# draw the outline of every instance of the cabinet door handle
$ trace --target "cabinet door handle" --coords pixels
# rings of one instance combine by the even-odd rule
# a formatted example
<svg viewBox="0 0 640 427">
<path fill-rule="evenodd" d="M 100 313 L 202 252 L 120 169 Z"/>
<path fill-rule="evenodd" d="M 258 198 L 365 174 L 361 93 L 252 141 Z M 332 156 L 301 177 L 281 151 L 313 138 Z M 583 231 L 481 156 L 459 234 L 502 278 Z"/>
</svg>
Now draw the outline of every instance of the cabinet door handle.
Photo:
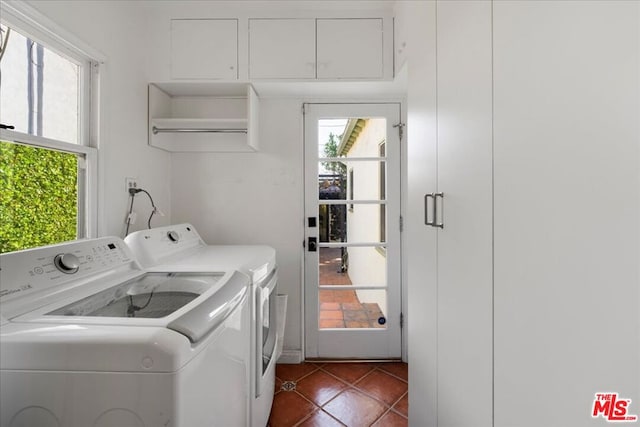
<svg viewBox="0 0 640 427">
<path fill-rule="evenodd" d="M 434 193 L 434 200 L 433 209 L 434 221 L 433 226 L 436 227 L 440 228 L 444 228 L 444 223 L 443 219 L 444 213 L 444 193 L 442 192 L 437 192 L 439 193 Z M 441 217 L 439 222 L 436 222 L 437 210 L 437 201 L 439 197 L 441 201 L 440 206 L 441 206 L 440 211 Z"/>
<path fill-rule="evenodd" d="M 424 219 L 425 225 L 430 226 L 435 226 L 435 213 L 436 215 L 435 200 L 434 193 L 429 193 L 424 195 Z M 429 221 L 429 199 L 433 199 L 432 211 L 433 221 Z"/>
</svg>

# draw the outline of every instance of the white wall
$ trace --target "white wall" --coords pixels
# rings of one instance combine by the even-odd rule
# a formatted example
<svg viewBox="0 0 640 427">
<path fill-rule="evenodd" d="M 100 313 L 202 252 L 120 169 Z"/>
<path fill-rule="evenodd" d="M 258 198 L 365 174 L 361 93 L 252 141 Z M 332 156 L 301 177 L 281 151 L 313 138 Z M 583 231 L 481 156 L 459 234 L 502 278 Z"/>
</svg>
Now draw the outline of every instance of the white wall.
<svg viewBox="0 0 640 427">
<path fill-rule="evenodd" d="M 147 146 L 147 94 L 148 72 L 145 54 L 148 38 L 146 27 L 146 11 L 142 2 L 130 1 L 56 1 L 32 0 L 30 4 L 53 21 L 104 55 L 107 61 L 101 67 L 101 129 L 99 169 L 98 231 L 100 235 L 124 236 L 124 221 L 129 205 L 129 196 L 125 189 L 125 177 L 137 177 L 140 186 L 150 192 L 156 204 L 167 216 L 153 218 L 152 225 L 167 225 L 171 216 L 170 192 L 171 160 L 169 153 Z M 138 214 L 137 223 L 131 227 L 131 231 L 145 228 L 150 211 L 150 205 L 143 193 L 135 197 L 135 210 Z"/>
<path fill-rule="evenodd" d="M 354 285 L 365 285 L 386 286 L 387 270 L 386 265 L 387 261 L 385 253 L 379 248 L 373 247 L 352 247 L 348 249 L 349 255 L 349 275 Z M 355 205 L 347 210 L 347 242 L 378 242 L 380 237 L 380 207 L 376 205 Z M 348 186 L 353 186 L 353 200 L 375 200 L 380 198 L 380 171 L 378 162 L 348 162 L 348 171 L 353 171 L 353 182 L 349 182 Z M 346 157 L 379 157 L 380 143 L 386 140 L 387 120 L 379 118 L 370 118 L 347 153 Z M 387 315 L 387 297 L 386 292 L 375 290 L 356 290 L 358 298 L 362 303 L 377 303 L 386 317 Z M 347 194 L 351 194 L 348 187 Z"/>
<path fill-rule="evenodd" d="M 262 99 L 260 109 L 260 151 L 255 153 L 175 153 L 173 159 L 173 179 L 171 185 L 173 222 L 191 222 L 207 242 L 214 244 L 268 244 L 276 249 L 279 268 L 278 293 L 288 294 L 287 322 L 285 332 L 284 349 L 298 350 L 302 348 L 301 335 L 301 265 L 303 233 L 303 157 L 301 100 L 291 99 Z"/>
</svg>

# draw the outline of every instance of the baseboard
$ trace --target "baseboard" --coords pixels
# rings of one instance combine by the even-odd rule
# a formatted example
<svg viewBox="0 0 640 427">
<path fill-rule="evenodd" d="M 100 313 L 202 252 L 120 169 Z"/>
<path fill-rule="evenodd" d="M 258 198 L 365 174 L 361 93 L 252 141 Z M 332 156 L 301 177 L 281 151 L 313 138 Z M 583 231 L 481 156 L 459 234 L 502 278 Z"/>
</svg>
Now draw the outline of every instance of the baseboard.
<svg viewBox="0 0 640 427">
<path fill-rule="evenodd" d="M 302 353 L 300 350 L 296 350 L 284 349 L 282 353 L 277 362 L 281 364 L 299 364 L 303 361 L 302 357 Z"/>
</svg>

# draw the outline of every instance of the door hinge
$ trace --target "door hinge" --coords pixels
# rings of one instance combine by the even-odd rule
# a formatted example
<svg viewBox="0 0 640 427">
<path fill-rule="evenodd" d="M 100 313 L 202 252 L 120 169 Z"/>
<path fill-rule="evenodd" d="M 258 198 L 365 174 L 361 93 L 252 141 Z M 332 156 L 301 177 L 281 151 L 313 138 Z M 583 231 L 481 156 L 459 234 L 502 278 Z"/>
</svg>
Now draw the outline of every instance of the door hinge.
<svg viewBox="0 0 640 427">
<path fill-rule="evenodd" d="M 403 232 L 404 226 L 404 222 L 402 214 L 399 218 L 399 226 L 400 232 Z"/>
<path fill-rule="evenodd" d="M 402 312 L 400 314 L 400 328 L 402 329 L 404 326 L 404 316 Z"/>
<path fill-rule="evenodd" d="M 407 124 L 401 122 L 392 126 L 395 128 L 398 128 L 399 137 L 400 143 L 403 139 L 404 133 L 404 128 L 406 125 Z"/>
</svg>

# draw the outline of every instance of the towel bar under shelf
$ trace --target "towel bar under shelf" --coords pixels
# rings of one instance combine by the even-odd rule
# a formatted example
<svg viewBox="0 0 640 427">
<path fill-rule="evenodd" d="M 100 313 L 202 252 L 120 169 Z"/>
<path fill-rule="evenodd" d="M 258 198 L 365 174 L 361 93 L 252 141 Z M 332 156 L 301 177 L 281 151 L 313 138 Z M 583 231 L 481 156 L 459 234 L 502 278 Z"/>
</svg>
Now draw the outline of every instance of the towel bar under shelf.
<svg viewBox="0 0 640 427">
<path fill-rule="evenodd" d="M 202 128 L 159 128 L 153 125 L 152 130 L 153 134 L 164 133 L 228 133 L 238 133 L 247 134 L 247 129 L 236 128 L 226 129 Z"/>
</svg>

